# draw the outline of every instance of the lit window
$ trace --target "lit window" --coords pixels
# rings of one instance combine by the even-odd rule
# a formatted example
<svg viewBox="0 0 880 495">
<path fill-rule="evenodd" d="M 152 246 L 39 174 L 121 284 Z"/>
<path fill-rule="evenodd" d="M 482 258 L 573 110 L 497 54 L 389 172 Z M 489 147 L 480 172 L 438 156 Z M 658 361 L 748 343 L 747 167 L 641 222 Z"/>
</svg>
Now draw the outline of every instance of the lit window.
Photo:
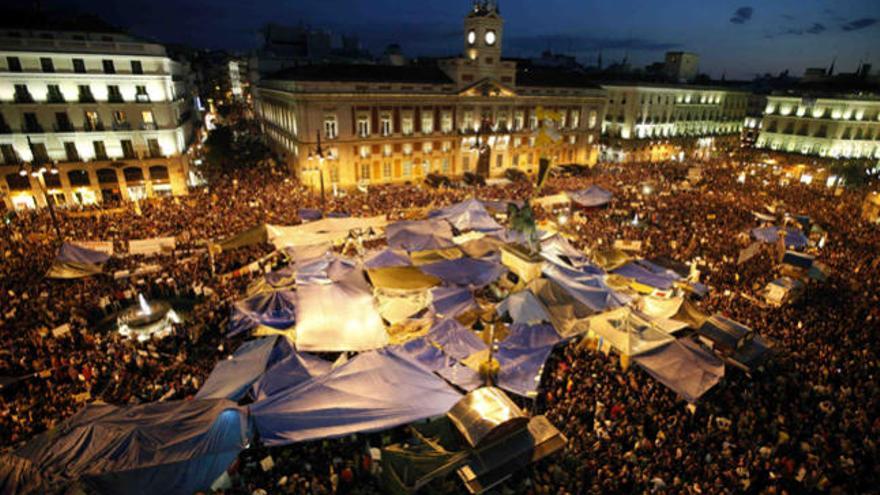
<svg viewBox="0 0 880 495">
<path fill-rule="evenodd" d="M 337 119 L 335 115 L 329 115 L 325 117 L 324 123 L 324 127 L 325 137 L 328 139 L 335 139 L 338 135 Z"/>
</svg>

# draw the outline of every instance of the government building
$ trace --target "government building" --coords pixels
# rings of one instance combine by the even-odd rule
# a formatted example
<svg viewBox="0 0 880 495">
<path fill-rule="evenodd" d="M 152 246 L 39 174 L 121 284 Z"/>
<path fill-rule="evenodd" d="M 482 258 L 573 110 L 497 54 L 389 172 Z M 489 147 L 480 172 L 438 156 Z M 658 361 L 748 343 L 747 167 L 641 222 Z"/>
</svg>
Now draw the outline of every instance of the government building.
<svg viewBox="0 0 880 495">
<path fill-rule="evenodd" d="M 512 167 L 527 173 L 536 173 L 540 156 L 548 156 L 556 164 L 597 162 L 606 95 L 604 90 L 581 74 L 541 67 L 502 58 L 505 25 L 496 4 L 478 1 L 465 18 L 461 57 L 406 65 L 308 65 L 286 69 L 259 82 L 257 107 L 267 136 L 302 181 L 315 185 L 323 178 L 324 184 L 343 187 L 394 182 L 420 181 L 430 173 L 458 176 L 468 172 L 496 178 Z M 542 110 L 555 113 L 558 129 L 549 145 L 535 147 Z"/>
<path fill-rule="evenodd" d="M 188 67 L 171 59 L 163 47 L 114 32 L 49 31 L 0 28 L 0 194 L 7 209 L 21 209 L 45 206 L 48 198 L 57 207 L 141 199 L 154 196 L 186 194 L 188 175 L 187 151 L 193 135 L 193 113 Z"/>
</svg>

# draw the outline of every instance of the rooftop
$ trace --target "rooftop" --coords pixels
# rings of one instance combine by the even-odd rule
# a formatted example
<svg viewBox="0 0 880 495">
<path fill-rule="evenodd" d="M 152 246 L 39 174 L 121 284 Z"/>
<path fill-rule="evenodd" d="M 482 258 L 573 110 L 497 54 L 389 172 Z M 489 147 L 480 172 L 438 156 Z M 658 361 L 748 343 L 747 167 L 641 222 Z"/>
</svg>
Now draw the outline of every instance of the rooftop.
<svg viewBox="0 0 880 495">
<path fill-rule="evenodd" d="M 519 65 L 516 77 L 516 85 L 521 86 L 544 87 L 577 88 L 590 89 L 601 89 L 599 85 L 586 74 L 582 72 L 550 67 L 544 67 L 531 65 L 527 66 Z"/>
<path fill-rule="evenodd" d="M 374 82 L 397 83 L 437 84 L 453 84 L 452 80 L 442 71 L 438 67 L 430 65 L 410 65 L 404 66 L 353 64 L 318 64 L 314 65 L 306 65 L 285 69 L 270 76 L 266 79 L 298 81 L 335 82 Z"/>
</svg>

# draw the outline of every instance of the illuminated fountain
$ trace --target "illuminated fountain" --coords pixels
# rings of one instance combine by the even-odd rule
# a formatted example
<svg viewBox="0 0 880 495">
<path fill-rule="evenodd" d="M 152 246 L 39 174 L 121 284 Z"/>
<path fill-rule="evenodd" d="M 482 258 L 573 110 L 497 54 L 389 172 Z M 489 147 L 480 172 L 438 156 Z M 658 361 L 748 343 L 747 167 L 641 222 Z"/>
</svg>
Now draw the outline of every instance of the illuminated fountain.
<svg viewBox="0 0 880 495">
<path fill-rule="evenodd" d="M 182 322 L 168 302 L 162 301 L 147 301 L 143 295 L 138 293 L 138 305 L 133 305 L 121 311 L 117 317 L 117 327 L 120 334 L 141 341 L 149 340 L 153 335 L 162 338 L 168 335 L 172 329 L 172 324 Z"/>
</svg>

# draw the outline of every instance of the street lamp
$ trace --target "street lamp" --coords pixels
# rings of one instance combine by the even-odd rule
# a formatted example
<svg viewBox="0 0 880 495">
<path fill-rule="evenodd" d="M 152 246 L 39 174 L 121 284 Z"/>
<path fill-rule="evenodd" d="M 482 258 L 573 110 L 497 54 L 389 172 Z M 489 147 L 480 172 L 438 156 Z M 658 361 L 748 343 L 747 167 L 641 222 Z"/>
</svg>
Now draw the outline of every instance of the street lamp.
<svg viewBox="0 0 880 495">
<path fill-rule="evenodd" d="M 324 150 L 321 143 L 320 131 L 316 131 L 317 143 L 314 152 L 310 149 L 307 160 L 312 163 L 316 156 L 319 163 L 318 168 L 320 180 L 321 201 L 322 207 L 321 206 L 322 218 L 326 215 L 326 204 L 324 182 L 324 163 L 326 158 Z"/>
<path fill-rule="evenodd" d="M 37 179 L 38 184 L 39 184 L 48 208 L 55 232 L 59 241 L 63 240 L 62 236 L 55 212 L 53 203 L 48 193 L 45 183 L 44 174 L 47 172 L 47 167 L 41 163 L 41 157 L 34 153 L 33 143 L 31 142 L 30 135 L 27 138 L 28 145 L 32 155 L 32 162 L 23 162 L 20 166 L 19 171 L 19 175 L 26 178 L 29 172 L 32 177 Z M 56 175 L 60 172 L 53 161 L 48 169 L 52 175 Z"/>
</svg>

